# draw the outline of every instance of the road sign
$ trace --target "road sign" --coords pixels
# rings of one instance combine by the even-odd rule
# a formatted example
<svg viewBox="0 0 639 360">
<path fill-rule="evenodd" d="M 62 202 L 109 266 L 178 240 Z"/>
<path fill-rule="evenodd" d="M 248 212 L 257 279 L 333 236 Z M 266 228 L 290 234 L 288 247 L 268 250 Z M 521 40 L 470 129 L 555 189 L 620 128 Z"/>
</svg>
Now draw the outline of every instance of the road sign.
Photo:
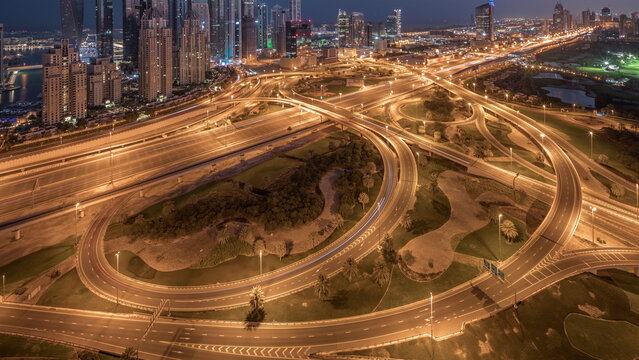
<svg viewBox="0 0 639 360">
<path fill-rule="evenodd" d="M 484 259 L 483 261 L 484 267 L 494 275 L 503 281 L 505 281 L 505 273 L 494 264 L 490 263 L 488 260 Z"/>
</svg>

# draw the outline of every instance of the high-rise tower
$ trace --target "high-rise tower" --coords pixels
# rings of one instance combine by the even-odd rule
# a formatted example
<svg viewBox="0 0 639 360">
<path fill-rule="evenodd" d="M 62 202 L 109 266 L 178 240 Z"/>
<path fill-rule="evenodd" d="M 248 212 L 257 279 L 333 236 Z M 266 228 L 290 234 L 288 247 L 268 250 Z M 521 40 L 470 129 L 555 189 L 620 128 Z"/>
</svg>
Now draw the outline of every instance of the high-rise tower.
<svg viewBox="0 0 639 360">
<path fill-rule="evenodd" d="M 4 58 L 4 29 L 3 24 L 0 24 L 0 88 L 4 85 L 5 81 L 5 77 Z"/>
<path fill-rule="evenodd" d="M 98 58 L 113 58 L 113 0 L 96 0 L 96 23 L 97 45 Z"/>
<path fill-rule="evenodd" d="M 42 107 L 42 119 L 47 124 L 53 124 L 64 121 L 69 121 L 86 117 L 87 113 L 87 69 L 86 64 L 80 61 L 79 54 L 67 39 L 63 39 L 60 44 L 43 54 Z"/>
<path fill-rule="evenodd" d="M 82 38 L 82 34 L 84 23 L 84 0 L 60 0 L 60 8 L 62 31 L 62 38 L 68 39 L 70 44 L 77 50 L 79 50 Z"/>
<path fill-rule="evenodd" d="M 301 0 L 290 0 L 290 13 L 291 21 L 298 21 L 302 20 Z"/>
<path fill-rule="evenodd" d="M 172 96 L 173 70 L 172 31 L 167 25 L 167 21 L 162 17 L 162 13 L 157 8 L 152 8 L 146 11 L 141 23 L 138 63 L 139 69 L 139 90 L 141 98 L 150 101 L 154 100 L 160 97 L 168 97 Z"/>
<path fill-rule="evenodd" d="M 205 82 L 205 76 L 209 58 L 207 48 L 207 40 L 210 34 L 208 30 L 201 27 L 201 22 L 193 13 L 185 19 L 182 27 L 180 37 L 179 62 L 179 80 L 181 85 L 200 84 Z"/>
<path fill-rule="evenodd" d="M 476 39 L 479 40 L 484 40 L 495 41 L 494 11 L 495 6 L 494 1 L 490 1 L 487 3 L 479 6 L 475 8 Z"/>
<path fill-rule="evenodd" d="M 258 49 L 267 49 L 268 45 L 269 19 L 268 6 L 264 3 L 260 3 L 256 8 L 256 22 L 257 30 L 256 28 L 257 46 Z"/>
</svg>

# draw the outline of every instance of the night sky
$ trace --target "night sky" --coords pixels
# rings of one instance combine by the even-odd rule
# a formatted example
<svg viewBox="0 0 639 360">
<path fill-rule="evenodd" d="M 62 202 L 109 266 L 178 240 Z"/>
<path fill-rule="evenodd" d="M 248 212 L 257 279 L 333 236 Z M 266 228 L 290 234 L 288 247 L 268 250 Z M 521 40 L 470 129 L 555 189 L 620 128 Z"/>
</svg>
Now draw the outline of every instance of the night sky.
<svg viewBox="0 0 639 360">
<path fill-rule="evenodd" d="M 303 0 L 303 15 L 312 19 L 314 23 L 335 23 L 337 10 L 341 7 L 348 11 L 363 11 L 369 21 L 381 21 L 397 6 L 403 10 L 405 28 L 418 27 L 438 27 L 456 24 L 465 24 L 469 22 L 473 7 L 479 5 L 485 1 L 463 0 L 446 0 L 442 1 L 428 0 Z M 0 0 L 0 23 L 4 23 L 7 30 L 15 29 L 46 30 L 59 28 L 59 0 Z M 556 0 L 497 0 L 497 17 L 550 17 Z M 610 6 L 614 13 L 628 13 L 639 10 L 639 0 L 564 0 L 563 4 L 577 16 L 588 7 L 599 10 L 603 6 Z M 95 0 L 86 0 L 85 15 L 85 25 L 94 28 L 94 12 Z M 115 10 L 116 28 L 121 26 L 121 0 L 115 0 Z M 270 6 L 278 2 L 288 8 L 288 1 L 265 0 Z"/>
</svg>

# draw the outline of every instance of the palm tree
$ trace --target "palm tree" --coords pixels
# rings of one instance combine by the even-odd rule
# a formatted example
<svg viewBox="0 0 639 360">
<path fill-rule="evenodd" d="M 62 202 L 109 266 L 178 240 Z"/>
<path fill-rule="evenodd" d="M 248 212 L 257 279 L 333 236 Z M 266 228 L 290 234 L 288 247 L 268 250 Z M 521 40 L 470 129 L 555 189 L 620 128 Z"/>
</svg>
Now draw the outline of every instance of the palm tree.
<svg viewBox="0 0 639 360">
<path fill-rule="evenodd" d="M 379 259 L 375 262 L 372 271 L 372 278 L 375 283 L 380 287 L 386 284 L 390 281 L 390 272 L 386 264 L 383 260 Z"/>
<path fill-rule="evenodd" d="M 363 192 L 359 194 L 358 200 L 362 205 L 363 210 L 364 208 L 364 206 L 370 201 L 369 196 L 365 193 Z"/>
<path fill-rule="evenodd" d="M 507 238 L 509 243 L 513 240 L 518 237 L 518 232 L 516 227 L 512 221 L 508 220 L 504 220 L 501 224 L 501 229 L 500 229 L 503 235 Z"/>
<path fill-rule="evenodd" d="M 322 273 L 319 273 L 317 279 L 315 286 L 315 292 L 318 297 L 321 300 L 327 300 L 330 294 L 329 281 L 327 277 Z"/>
<path fill-rule="evenodd" d="M 127 347 L 124 351 L 120 357 L 121 360 L 137 360 L 138 358 L 138 353 L 136 349 L 132 347 Z"/>
<path fill-rule="evenodd" d="M 368 175 L 365 175 L 362 180 L 363 185 L 367 190 L 368 192 L 374 186 L 375 182 L 372 176 Z"/>
<path fill-rule="evenodd" d="M 406 213 L 402 218 L 400 221 L 400 225 L 404 228 L 405 231 L 408 231 L 412 226 L 413 219 L 410 213 Z"/>
<path fill-rule="evenodd" d="M 351 257 L 349 257 L 345 262 L 342 267 L 342 270 L 345 277 L 350 281 L 354 280 L 353 279 L 358 277 L 359 273 L 358 265 L 356 261 Z"/>
<path fill-rule="evenodd" d="M 338 213 L 333 216 L 333 224 L 337 230 L 343 227 L 344 223 L 344 219 L 341 214 Z"/>
<path fill-rule="evenodd" d="M 616 197 L 623 197 L 625 194 L 625 190 L 622 185 L 615 183 L 613 183 L 611 187 L 611 193 Z"/>
<path fill-rule="evenodd" d="M 250 313 L 255 314 L 263 310 L 264 306 L 264 294 L 261 286 L 257 285 L 252 288 L 250 295 L 249 301 Z"/>
</svg>

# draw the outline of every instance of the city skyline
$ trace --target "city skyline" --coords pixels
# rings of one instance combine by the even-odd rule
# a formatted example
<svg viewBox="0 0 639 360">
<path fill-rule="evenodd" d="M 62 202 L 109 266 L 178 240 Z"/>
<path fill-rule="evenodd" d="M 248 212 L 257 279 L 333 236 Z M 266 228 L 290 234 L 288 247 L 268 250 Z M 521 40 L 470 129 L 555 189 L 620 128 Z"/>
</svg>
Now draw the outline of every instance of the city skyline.
<svg viewBox="0 0 639 360">
<path fill-rule="evenodd" d="M 437 6 L 442 11 L 435 13 L 425 11 L 436 2 L 418 2 L 411 0 L 403 0 L 391 2 L 379 0 L 375 1 L 353 0 L 345 4 L 337 0 L 328 0 L 320 3 L 309 1 L 302 1 L 302 18 L 311 19 L 316 24 L 335 24 L 335 13 L 341 8 L 348 12 L 363 12 L 370 21 L 383 21 L 394 8 L 401 8 L 405 11 L 403 23 L 407 30 L 413 28 L 438 27 L 468 24 L 474 8 L 486 2 L 484 1 L 453 0 Z M 55 30 L 60 29 L 59 1 L 37 0 L 26 0 L 18 3 L 0 2 L 0 14 L 11 14 L 16 16 L 6 17 L 0 15 L 0 23 L 4 23 L 6 31 L 27 29 L 28 30 Z M 550 18 L 557 0 L 543 0 L 535 3 L 511 3 L 504 1 L 496 1 L 496 18 L 515 17 L 539 17 Z M 605 2 L 598 0 L 576 1 L 577 0 L 562 1 L 563 6 L 575 13 L 588 9 L 599 12 L 603 7 L 611 7 L 613 14 L 629 13 L 635 10 L 633 0 L 621 0 Z M 95 29 L 95 0 L 84 0 L 84 28 Z M 114 0 L 114 25 L 117 30 L 122 28 L 122 0 Z M 270 7 L 278 4 L 286 9 L 290 6 L 289 0 L 265 0 L 264 2 Z M 25 19 L 31 22 L 26 23 Z"/>
</svg>

